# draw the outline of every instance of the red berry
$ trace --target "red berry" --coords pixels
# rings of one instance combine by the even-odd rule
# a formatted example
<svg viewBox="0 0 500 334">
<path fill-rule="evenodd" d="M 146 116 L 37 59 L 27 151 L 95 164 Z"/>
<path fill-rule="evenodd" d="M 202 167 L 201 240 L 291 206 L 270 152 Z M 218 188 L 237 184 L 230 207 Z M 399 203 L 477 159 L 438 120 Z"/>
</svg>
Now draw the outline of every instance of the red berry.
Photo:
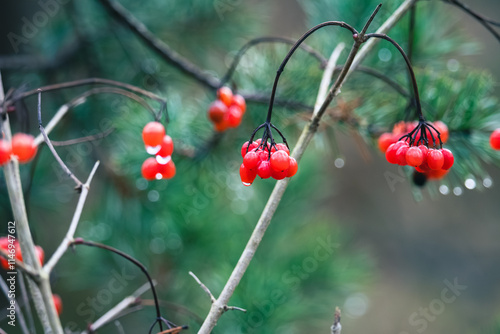
<svg viewBox="0 0 500 334">
<path fill-rule="evenodd" d="M 277 151 L 278 150 L 285 151 L 289 156 L 290 152 L 288 148 L 285 144 L 281 143 L 280 143 L 276 144 Z"/>
<path fill-rule="evenodd" d="M 160 172 L 159 171 L 159 165 L 157 161 L 154 157 L 150 157 L 146 159 L 142 165 L 141 172 L 143 177 L 147 180 L 155 180 Z"/>
<path fill-rule="evenodd" d="M 441 152 L 443 156 L 444 160 L 443 164 L 442 169 L 447 170 L 451 168 L 454 162 L 454 158 L 453 154 L 450 150 L 446 149 L 441 149 Z"/>
<path fill-rule="evenodd" d="M 402 121 L 400 121 L 394 125 L 392 133 L 396 135 L 401 135 L 405 133 L 409 133 L 408 128 L 410 125 L 410 123 L 407 124 L 406 122 Z"/>
<path fill-rule="evenodd" d="M 36 247 L 35 245 L 35 252 L 40 263 L 40 265 L 44 266 L 43 265 L 45 256 L 44 251 L 42 247 L 37 245 Z"/>
<path fill-rule="evenodd" d="M 8 142 L 4 140 L 0 139 L 0 166 L 4 165 L 6 163 L 10 160 L 12 152 L 11 144 Z"/>
<path fill-rule="evenodd" d="M 255 170 L 251 170 L 247 168 L 246 168 L 244 164 L 241 164 L 240 169 L 240 177 L 243 184 L 243 185 L 248 186 L 249 186 L 252 184 L 256 177 L 257 173 Z"/>
<path fill-rule="evenodd" d="M 428 152 L 428 148 L 424 145 L 419 145 L 418 148 L 422 151 L 423 155 L 424 161 L 426 161 L 426 159 Z"/>
<path fill-rule="evenodd" d="M 158 172 L 160 176 L 157 175 L 156 178 L 159 178 L 170 179 L 174 177 L 176 173 L 176 168 L 174 162 L 170 159 L 166 164 L 162 165 L 158 165 Z"/>
<path fill-rule="evenodd" d="M 223 118 L 220 122 L 214 123 L 214 127 L 216 131 L 221 132 L 222 132 L 226 131 L 229 127 L 228 117 L 228 113 L 225 113 Z"/>
<path fill-rule="evenodd" d="M 217 94 L 218 99 L 224 103 L 227 107 L 231 106 L 233 99 L 233 97 L 232 90 L 228 87 L 225 86 L 218 89 Z"/>
<path fill-rule="evenodd" d="M 424 159 L 424 157 L 422 151 L 417 147 L 413 146 L 408 149 L 405 156 L 407 164 L 410 166 L 415 167 L 419 166 L 423 163 Z"/>
<path fill-rule="evenodd" d="M 217 123 L 222 121 L 226 113 L 228 108 L 227 107 L 224 103 L 218 100 L 215 100 L 210 106 L 208 112 L 208 116 L 210 120 L 214 123 Z"/>
<path fill-rule="evenodd" d="M 238 106 L 232 106 L 228 108 L 228 126 L 234 128 L 238 127 L 241 123 L 243 114 L 241 110 Z"/>
<path fill-rule="evenodd" d="M 270 162 L 266 160 L 261 162 L 260 163 L 257 168 L 257 175 L 263 179 L 266 179 L 270 177 L 272 173 L 270 163 Z"/>
<path fill-rule="evenodd" d="M 490 144 L 492 148 L 496 150 L 500 150 L 500 129 L 497 129 L 493 131 L 490 136 Z"/>
<path fill-rule="evenodd" d="M 296 160 L 292 157 L 289 158 L 290 162 L 288 170 L 287 177 L 291 177 L 295 175 L 297 173 L 298 169 L 298 164 Z"/>
<path fill-rule="evenodd" d="M 244 159 L 245 154 L 246 156 L 247 150 L 248 145 L 249 147 L 249 142 L 245 142 L 242 147 L 241 150 L 241 154 Z M 256 142 L 252 142 L 250 145 L 249 149 L 248 147 L 248 152 L 257 148 L 258 144 Z"/>
<path fill-rule="evenodd" d="M 275 170 L 271 168 L 271 175 L 274 179 L 279 180 L 281 180 L 288 176 L 288 171 L 287 169 L 279 171 Z"/>
<path fill-rule="evenodd" d="M 145 146 L 154 147 L 161 145 L 162 142 L 165 135 L 165 129 L 163 125 L 161 123 L 157 122 L 149 122 L 143 129 L 142 135 Z"/>
<path fill-rule="evenodd" d="M 31 135 L 23 133 L 16 133 L 12 138 L 12 155 L 15 155 L 20 163 L 26 163 L 33 159 L 37 152 L 37 147 L 34 143 L 34 137 Z"/>
<path fill-rule="evenodd" d="M 284 151 L 277 151 L 273 153 L 272 153 L 270 161 L 271 165 L 271 168 L 276 171 L 282 171 L 288 169 L 290 164 L 289 157 Z"/>
<path fill-rule="evenodd" d="M 63 307 L 62 301 L 59 295 L 55 294 L 53 294 L 53 300 L 57 314 L 60 315 L 62 313 Z"/>
<path fill-rule="evenodd" d="M 405 145 L 403 145 L 397 150 L 396 154 L 397 164 L 401 166 L 403 166 L 407 165 L 406 156 L 407 151 L 409 150 L 409 146 Z"/>
<path fill-rule="evenodd" d="M 156 153 L 156 155 L 164 158 L 171 155 L 173 152 L 174 148 L 174 144 L 172 139 L 169 135 L 165 135 L 162 141 L 160 150 Z"/>
<path fill-rule="evenodd" d="M 444 122 L 440 121 L 437 121 L 432 123 L 432 124 L 440 133 L 440 135 L 442 143 L 446 143 L 449 137 L 449 131 L 447 126 Z M 439 140 L 437 139 L 437 135 L 435 135 L 436 139 L 436 144 L 439 144 Z M 433 130 L 433 134 L 435 133 Z"/>
<path fill-rule="evenodd" d="M 393 164 L 397 164 L 398 162 L 398 158 L 397 160 L 396 154 L 399 148 L 404 145 L 408 145 L 403 141 L 399 141 L 395 143 L 390 145 L 386 151 L 386 159 L 389 163 Z"/>
<path fill-rule="evenodd" d="M 385 153 L 390 145 L 396 142 L 397 139 L 395 137 L 392 133 L 384 133 L 379 137 L 378 142 L 378 146 L 381 152 Z"/>
<path fill-rule="evenodd" d="M 261 150 L 257 151 L 257 152 L 259 156 L 259 161 L 261 162 L 265 161 L 269 161 L 270 157 L 269 156 L 269 152 L 266 150 Z"/>
<path fill-rule="evenodd" d="M 435 170 L 441 170 L 444 163 L 444 158 L 442 153 L 438 150 L 434 149 L 430 149 L 427 156 L 427 163 L 430 169 Z"/>
<path fill-rule="evenodd" d="M 233 94 L 232 105 L 238 106 L 241 110 L 243 115 L 246 111 L 246 104 L 245 100 L 242 95 L 236 94 L 234 96 Z"/>
<path fill-rule="evenodd" d="M 253 151 L 249 151 L 245 156 L 243 160 L 243 164 L 249 169 L 256 169 L 260 161 L 258 153 L 257 153 Z"/>
<path fill-rule="evenodd" d="M 10 254 L 9 249 L 9 245 L 10 243 L 8 237 L 1 237 L 0 240 L 0 248 Z M 8 262 L 8 260 L 3 257 L 0 256 L 0 263 L 1 267 L 7 271 L 9 271 L 10 270 Z"/>
<path fill-rule="evenodd" d="M 260 138 L 256 140 L 256 142 L 260 147 L 260 145 L 262 141 L 262 139 Z M 269 142 L 268 144 L 267 142 L 265 146 L 264 144 L 262 148 L 267 150 L 266 147 L 269 148 L 270 146 Z"/>
</svg>

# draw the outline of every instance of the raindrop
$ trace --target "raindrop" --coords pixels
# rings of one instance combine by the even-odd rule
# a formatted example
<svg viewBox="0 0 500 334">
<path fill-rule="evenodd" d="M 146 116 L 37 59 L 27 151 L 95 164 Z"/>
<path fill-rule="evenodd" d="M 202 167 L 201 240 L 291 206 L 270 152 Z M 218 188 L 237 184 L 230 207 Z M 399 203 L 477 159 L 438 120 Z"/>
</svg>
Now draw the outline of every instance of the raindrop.
<svg viewBox="0 0 500 334">
<path fill-rule="evenodd" d="M 154 155 L 155 154 L 161 149 L 161 145 L 155 146 L 148 146 L 146 145 L 145 147 L 148 154 Z"/>
<path fill-rule="evenodd" d="M 455 187 L 453 190 L 454 195 L 459 196 L 461 196 L 463 192 L 462 188 L 460 187 Z"/>
<path fill-rule="evenodd" d="M 469 178 L 467 179 L 466 179 L 465 183 L 465 187 L 470 190 L 474 189 L 475 187 L 476 189 L 476 181 L 474 179 L 470 178 Z"/>
<path fill-rule="evenodd" d="M 444 195 L 448 195 L 450 191 L 448 187 L 449 186 L 443 185 L 442 184 L 439 188 L 440 193 Z"/>
<path fill-rule="evenodd" d="M 341 158 L 337 158 L 334 162 L 335 167 L 339 168 L 339 169 L 344 167 L 345 163 L 345 161 Z"/>
<path fill-rule="evenodd" d="M 171 156 L 170 155 L 166 157 L 162 157 L 158 155 L 156 156 L 156 160 L 159 164 L 164 165 L 168 163 L 171 159 Z"/>
<path fill-rule="evenodd" d="M 486 177 L 483 181 L 483 185 L 485 188 L 489 188 L 492 187 L 493 183 L 493 181 L 490 177 Z"/>
</svg>

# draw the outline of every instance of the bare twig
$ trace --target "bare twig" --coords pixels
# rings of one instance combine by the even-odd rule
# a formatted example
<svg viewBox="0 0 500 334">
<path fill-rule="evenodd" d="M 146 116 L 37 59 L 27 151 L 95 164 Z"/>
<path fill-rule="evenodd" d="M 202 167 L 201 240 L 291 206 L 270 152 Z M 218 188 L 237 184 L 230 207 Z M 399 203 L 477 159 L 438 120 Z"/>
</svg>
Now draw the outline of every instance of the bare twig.
<svg viewBox="0 0 500 334">
<path fill-rule="evenodd" d="M 35 281 L 39 281 L 39 276 L 31 267 L 27 265 L 23 262 L 18 260 L 19 259 L 15 259 L 15 267 L 22 270 L 22 271 L 26 273 Z M 5 249 L 0 249 L 0 256 L 6 259 L 7 260 L 9 260 L 9 253 L 4 250 Z"/>
<path fill-rule="evenodd" d="M 17 302 L 13 305 L 15 305 L 16 317 L 19 321 L 20 326 L 23 333 L 25 334 L 29 334 L 30 332 L 27 327 L 24 315 Z M 4 279 L 0 279 L 0 288 L 4 294 L 6 298 L 6 299 L 10 301 L 11 292 L 10 292 L 9 288 L 5 282 Z"/>
<path fill-rule="evenodd" d="M 240 258 L 231 275 L 218 298 L 213 304 L 198 334 L 207 334 L 211 332 L 216 325 L 218 320 L 224 312 L 224 307 L 228 302 L 235 290 L 248 267 L 266 231 L 284 193 L 290 180 L 288 177 L 283 180 L 277 181 L 275 186 L 256 226 Z M 319 109 L 315 109 L 312 117 L 309 123 L 305 127 L 291 155 L 298 161 L 299 161 L 317 129 L 320 119 L 335 96 L 339 94 L 342 85 L 352 71 L 357 68 L 375 44 L 374 39 L 368 41 L 363 48 L 358 51 L 358 49 L 363 42 L 365 32 L 370 22 L 373 18 L 373 14 L 372 16 L 361 32 L 357 37 L 345 64 L 336 81 L 329 91 L 327 97 L 322 97 L 324 100 Z M 406 0 L 400 6 L 378 30 L 377 32 L 384 33 L 391 29 L 395 24 L 410 8 L 416 0 Z M 325 73 L 324 76 L 328 76 L 331 74 Z"/>
<path fill-rule="evenodd" d="M 82 137 L 63 141 L 58 141 L 52 140 L 52 144 L 57 147 L 62 146 L 69 146 L 82 143 L 94 141 L 102 139 L 108 136 L 112 133 L 114 132 L 115 128 L 111 128 L 95 135 L 87 136 Z"/>
<path fill-rule="evenodd" d="M 65 237 L 55 252 L 47 263 L 45 264 L 44 269 L 46 273 L 50 273 L 59 260 L 63 255 L 74 240 L 74 235 L 78 226 L 85 202 L 90 188 L 90 184 L 99 164 L 98 160 L 94 165 L 85 184 L 82 184 L 81 191 L 77 205 L 69 228 L 67 233 Z"/>
<path fill-rule="evenodd" d="M 28 277 L 27 281 L 31 296 L 33 302 L 44 331 L 48 333 L 59 334 L 63 333 L 62 327 L 54 305 L 50 284 L 49 277 L 42 269 L 35 252 L 35 247 L 29 226 L 21 181 L 18 161 L 13 159 L 3 167 L 10 201 L 16 223 L 18 239 L 20 244 L 24 262 L 33 268 L 34 272 L 38 273 L 41 279 L 38 283 Z M 6 140 L 10 141 L 12 137 L 8 114 L 6 114 L 2 123 L 2 130 Z M 2 80 L 0 73 L 0 106 L 4 101 Z"/>
<path fill-rule="evenodd" d="M 194 279 L 207 294 L 209 297 L 212 303 L 213 303 L 217 300 L 216 299 L 211 292 L 206 286 L 206 285 L 201 282 L 201 281 L 193 272 L 189 271 L 189 275 L 191 275 Z"/>
<path fill-rule="evenodd" d="M 87 331 L 81 332 L 84 334 L 92 333 L 96 331 L 112 321 L 117 319 L 123 311 L 127 309 L 140 303 L 139 297 L 148 291 L 149 291 L 150 287 L 149 283 L 145 283 L 135 291 L 131 295 L 126 297 L 120 302 L 112 308 L 90 325 Z"/>
<path fill-rule="evenodd" d="M 45 142 L 49 148 L 53 155 L 56 160 L 64 171 L 76 184 L 76 189 L 80 191 L 82 187 L 83 183 L 76 177 L 66 165 L 60 157 L 51 142 L 42 124 L 41 113 L 41 91 L 39 91 L 38 100 L 38 115 L 39 129 L 43 137 Z"/>
<path fill-rule="evenodd" d="M 340 322 L 341 318 L 341 312 L 339 308 L 340 307 L 336 307 L 334 317 L 334 322 L 332 326 L 331 327 L 331 334 L 341 334 L 341 331 L 342 327 Z"/>
</svg>

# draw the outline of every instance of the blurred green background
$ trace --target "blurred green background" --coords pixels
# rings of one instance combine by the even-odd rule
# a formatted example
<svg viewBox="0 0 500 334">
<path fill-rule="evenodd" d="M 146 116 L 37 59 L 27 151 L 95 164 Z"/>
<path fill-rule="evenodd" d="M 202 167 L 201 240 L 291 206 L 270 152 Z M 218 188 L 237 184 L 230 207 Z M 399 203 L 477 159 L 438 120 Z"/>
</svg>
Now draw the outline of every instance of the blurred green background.
<svg viewBox="0 0 500 334">
<path fill-rule="evenodd" d="M 500 174 L 494 165 L 467 165 L 476 152 L 464 142 L 473 142 L 488 159 L 498 164 L 499 155 L 488 151 L 484 139 L 493 124 L 499 125 L 497 106 L 500 44 L 477 23 L 456 8 L 435 0 L 418 3 L 414 60 L 428 119 L 444 119 L 451 128 L 450 147 L 462 157 L 454 174 L 419 191 L 402 171 L 388 164 L 376 148 L 375 132 L 387 129 L 403 117 L 406 100 L 378 80 L 357 73 L 346 83 L 333 112 L 342 108 L 354 111 L 360 124 L 353 128 L 347 121 L 336 125 L 329 116 L 304 157 L 255 257 L 230 303 L 247 309 L 248 313 L 228 312 L 222 317 L 213 333 L 329 333 L 335 306 L 342 308 L 344 332 L 405 333 L 498 333 L 500 269 L 498 186 L 486 189 L 484 179 L 496 181 Z M 146 158 L 140 133 L 152 116 L 140 106 L 121 97 L 102 95 L 90 98 L 67 115 L 50 136 L 54 140 L 64 140 L 115 129 L 111 135 L 99 141 L 58 148 L 60 155 L 81 179 L 85 179 L 96 159 L 101 161 L 76 236 L 114 246 L 144 263 L 157 281 L 164 315 L 176 324 L 187 324 L 195 333 L 211 306 L 207 297 L 187 272 L 192 271 L 218 296 L 249 237 L 275 182 L 259 179 L 248 189 L 239 182 L 240 147 L 255 127 L 264 121 L 267 106 L 250 102 L 241 127 L 226 132 L 216 146 L 206 146 L 214 132 L 205 115 L 216 94 L 163 61 L 127 29 L 112 19 L 97 0 L 84 2 L 68 1 L 58 7 L 53 16 L 16 49 L 8 39 L 9 33 L 22 34 L 24 25 L 44 9 L 40 3 L 24 1 L 6 3 L 0 17 L 0 63 L 5 89 L 37 86 L 89 77 L 104 77 L 129 83 L 148 89 L 166 98 L 170 119 L 167 130 L 177 146 L 173 156 L 178 171 L 175 179 L 148 183 L 140 177 L 141 162 Z M 263 36 L 298 37 L 310 27 L 325 20 L 343 20 L 360 29 L 378 2 L 369 0 L 268 1 L 182 0 L 137 2 L 126 0 L 120 2 L 171 47 L 214 76 L 222 77 L 236 51 L 252 38 Z M 80 331 L 145 282 L 145 277 L 135 268 L 113 254 L 80 247 L 64 256 L 52 277 L 53 290 L 63 298 L 62 322 L 70 331 Z M 78 198 L 71 181 L 63 176 L 46 147 L 42 147 L 35 161 L 21 168 L 34 240 L 51 255 L 66 232 Z M 279 44 L 262 44 L 250 50 L 243 58 L 232 81 L 236 88 L 246 92 L 269 92 L 277 68 L 290 46 Z M 299 49 L 290 62 L 280 82 L 277 96 L 313 105 L 322 72 L 318 61 Z M 377 68 L 407 87 L 407 77 L 401 57 L 386 44 L 380 44 L 363 63 Z M 293 147 L 308 116 L 307 112 L 276 106 L 273 118 Z M 349 33 L 331 27 L 314 34 L 307 42 L 327 57 L 336 44 L 353 40 Z M 11 119 L 13 130 L 37 133 L 35 98 L 28 98 Z M 43 116 L 46 123 L 59 106 L 89 88 L 81 87 L 43 95 Z M 154 320 L 154 308 L 148 306 L 119 320 L 127 332 L 144 332 Z M 475 10 L 500 20 L 500 4 L 495 0 L 469 2 Z M 469 100 L 479 101 L 477 123 L 465 124 L 457 114 Z M 0 177 L 0 227 L 12 218 L 2 173 Z M 385 1 L 371 28 L 377 28 L 402 1 Z M 443 303 L 443 291 L 454 280 L 467 288 L 459 290 L 453 302 Z M 407 48 L 407 17 L 389 34 Z M 477 188 L 468 191 L 462 182 L 473 175 Z M 437 189 L 441 184 L 460 195 L 441 195 Z M 112 323 L 100 332 L 120 333 L 118 326 Z M 120 286 L 111 290 L 109 284 L 119 278 Z M 203 153 L 194 158 L 187 155 L 194 149 Z M 15 334 L 3 321 L 0 327 Z"/>
</svg>

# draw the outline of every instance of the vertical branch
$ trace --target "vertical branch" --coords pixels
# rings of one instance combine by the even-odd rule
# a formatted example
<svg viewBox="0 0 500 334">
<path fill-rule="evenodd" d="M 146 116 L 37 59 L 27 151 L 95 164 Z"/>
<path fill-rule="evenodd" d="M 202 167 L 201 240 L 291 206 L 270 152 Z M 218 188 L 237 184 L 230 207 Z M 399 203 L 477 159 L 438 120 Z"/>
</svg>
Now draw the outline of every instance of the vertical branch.
<svg viewBox="0 0 500 334">
<path fill-rule="evenodd" d="M 53 302 L 49 279 L 48 275 L 43 272 L 35 252 L 35 247 L 29 227 L 20 175 L 19 165 L 16 159 L 13 159 L 3 167 L 10 201 L 15 220 L 18 239 L 20 244 L 24 262 L 39 274 L 40 280 L 38 284 L 29 277 L 27 277 L 28 285 L 37 312 L 45 332 L 47 333 L 62 334 L 62 327 Z M 6 140 L 11 141 L 12 135 L 8 115 L 5 113 L 5 118 L 2 124 L 2 131 Z M 4 100 L 4 96 L 2 80 L 0 75 L 0 105 Z"/>
<path fill-rule="evenodd" d="M 198 333 L 203 334 L 211 333 L 225 309 L 229 300 L 237 287 L 263 238 L 265 233 L 286 189 L 290 179 L 286 178 L 277 182 L 250 238 L 241 256 L 230 277 L 226 283 L 220 295 L 212 305 L 208 314 Z M 341 86 L 349 76 L 360 64 L 369 53 L 375 44 L 375 39 L 368 40 L 363 48 L 359 49 L 361 45 L 365 40 L 365 33 L 373 17 L 372 16 L 361 32 L 359 36 L 355 36 L 355 42 L 352 48 L 345 64 L 339 76 L 326 97 L 320 95 L 318 100 L 325 99 L 321 106 L 315 109 L 312 119 L 305 127 L 291 155 L 298 161 L 299 161 L 317 129 L 320 119 L 335 96 L 339 95 Z M 398 21 L 410 8 L 414 4 L 416 0 L 406 0 L 386 21 L 378 30 L 377 33 L 384 33 L 391 29 Z M 375 14 L 379 7 L 376 8 Z"/>
</svg>

